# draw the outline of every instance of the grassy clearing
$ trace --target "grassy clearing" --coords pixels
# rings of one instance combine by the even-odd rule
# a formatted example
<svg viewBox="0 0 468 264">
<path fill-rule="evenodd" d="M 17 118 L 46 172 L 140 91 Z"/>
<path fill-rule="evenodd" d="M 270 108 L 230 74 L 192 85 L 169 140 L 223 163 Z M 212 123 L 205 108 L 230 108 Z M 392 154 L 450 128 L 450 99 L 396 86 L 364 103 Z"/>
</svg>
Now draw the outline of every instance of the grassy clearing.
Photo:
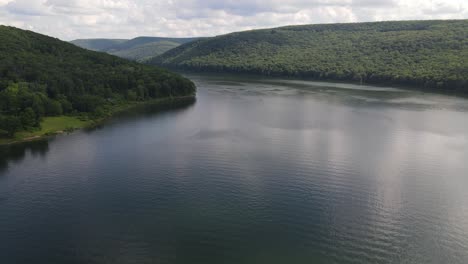
<svg viewBox="0 0 468 264">
<path fill-rule="evenodd" d="M 45 117 L 41 123 L 41 129 L 30 131 L 25 131 L 17 132 L 13 138 L 0 137 L 0 145 L 27 141 L 41 138 L 47 136 L 83 128 L 90 127 L 97 125 L 114 115 L 118 113 L 127 111 L 140 106 L 159 105 L 172 104 L 176 101 L 182 101 L 193 100 L 195 96 L 184 96 L 186 97 L 166 98 L 158 99 L 142 102 L 131 102 L 107 107 L 104 113 L 102 113 L 98 116 L 69 116 Z"/>
<path fill-rule="evenodd" d="M 67 131 L 83 128 L 91 124 L 91 121 L 81 120 L 80 118 L 71 116 L 60 116 L 56 117 L 46 117 L 41 123 L 41 129 L 33 131 L 24 131 L 16 133 L 14 138 L 0 138 L 0 144 L 6 144 L 21 141 L 30 140 L 48 135 L 50 135 Z"/>
<path fill-rule="evenodd" d="M 77 117 L 69 116 L 61 116 L 57 117 L 46 117 L 41 123 L 41 129 L 37 131 L 31 132 L 21 132 L 17 133 L 16 137 L 25 138 L 45 135 L 62 131 L 78 129 L 86 126 L 91 122 L 81 120 Z"/>
</svg>

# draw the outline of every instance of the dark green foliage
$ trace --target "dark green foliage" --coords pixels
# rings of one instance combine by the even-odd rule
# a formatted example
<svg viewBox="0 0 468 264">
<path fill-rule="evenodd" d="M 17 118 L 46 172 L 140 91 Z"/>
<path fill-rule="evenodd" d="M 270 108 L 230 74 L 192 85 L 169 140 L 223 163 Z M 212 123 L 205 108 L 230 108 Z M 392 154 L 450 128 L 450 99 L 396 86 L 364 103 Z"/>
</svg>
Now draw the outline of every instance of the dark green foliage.
<svg viewBox="0 0 468 264">
<path fill-rule="evenodd" d="M 20 118 L 22 126 L 26 129 L 32 127 L 38 126 L 39 125 L 39 121 L 38 117 L 35 113 L 33 109 L 30 106 L 20 113 Z"/>
<path fill-rule="evenodd" d="M 0 26 L 0 134 L 6 134 L 12 136 L 17 130 L 26 130 L 39 126 L 42 117 L 82 112 L 87 113 L 98 112 L 116 100 L 120 102 L 127 100 L 148 100 L 162 97 L 192 95 L 195 91 L 195 87 L 192 82 L 180 76 L 158 68 L 135 63 L 106 54 L 84 50 L 69 43 L 31 32 L 10 27 Z M 129 93 L 136 95 L 128 97 Z"/>
<path fill-rule="evenodd" d="M 387 84 L 395 84 L 430 88 L 458 90 L 468 92 L 468 20 L 455 20 L 451 21 L 419 21 L 337 24 L 294 26 L 264 30 L 258 30 L 236 33 L 200 40 L 180 46 L 150 61 L 150 64 L 185 70 L 219 72 L 249 73 L 273 76 L 285 76 L 331 80 L 337 80 Z"/>
<path fill-rule="evenodd" d="M 49 116 L 58 116 L 63 114 L 63 112 L 62 107 L 60 102 L 55 100 L 50 99 L 48 100 L 47 100 L 45 105 L 46 109 L 46 115 Z M 82 112 L 86 112 L 88 111 L 84 111 Z"/>
<path fill-rule="evenodd" d="M 178 46 L 195 40 L 194 38 L 172 38 L 150 37 L 139 37 L 130 40 L 110 39 L 89 39 L 75 40 L 71 42 L 76 45 L 84 48 L 96 51 L 101 51 L 124 58 L 141 62 L 148 60 Z"/>
<path fill-rule="evenodd" d="M 22 125 L 20 117 L 16 116 L 4 116 L 0 115 L 0 131 L 4 131 L 5 134 L 10 137 L 14 135 L 14 133 L 22 128 Z"/>
<path fill-rule="evenodd" d="M 180 44 L 184 44 L 195 40 L 195 38 L 175 38 L 155 37 L 139 37 L 132 39 L 109 48 L 109 50 L 118 50 L 129 49 L 143 45 L 160 42 L 163 41 L 171 42 Z"/>
</svg>

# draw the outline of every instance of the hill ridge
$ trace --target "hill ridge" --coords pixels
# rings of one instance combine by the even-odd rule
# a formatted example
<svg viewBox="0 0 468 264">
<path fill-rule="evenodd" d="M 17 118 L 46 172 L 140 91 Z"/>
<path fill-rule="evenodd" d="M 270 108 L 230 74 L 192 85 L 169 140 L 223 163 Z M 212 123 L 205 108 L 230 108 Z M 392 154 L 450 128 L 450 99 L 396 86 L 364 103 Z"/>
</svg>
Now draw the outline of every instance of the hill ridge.
<svg viewBox="0 0 468 264">
<path fill-rule="evenodd" d="M 0 137 L 13 136 L 17 131 L 34 130 L 39 128 L 44 117 L 67 115 L 86 117 L 91 119 L 104 116 L 117 107 L 133 102 L 145 101 L 160 98 L 175 97 L 191 95 L 195 94 L 195 84 L 179 75 L 160 68 L 129 61 L 108 54 L 86 50 L 64 41 L 33 32 L 5 26 L 0 26 L 0 92 Z"/>
<path fill-rule="evenodd" d="M 96 51 L 106 52 L 126 59 L 142 62 L 164 53 L 165 52 L 182 44 L 195 40 L 197 38 L 182 38 L 162 37 L 140 36 L 130 39 L 107 39 L 103 38 L 91 39 L 77 39 L 70 42 L 83 48 L 84 48 Z"/>
<path fill-rule="evenodd" d="M 371 22 L 285 26 L 281 27 L 237 32 L 199 40 L 182 45 L 152 59 L 148 63 L 174 69 L 193 71 L 210 72 L 248 73 L 264 75 L 360 82 L 378 84 L 389 84 L 468 91 L 468 20 L 420 20 L 410 21 Z"/>
</svg>

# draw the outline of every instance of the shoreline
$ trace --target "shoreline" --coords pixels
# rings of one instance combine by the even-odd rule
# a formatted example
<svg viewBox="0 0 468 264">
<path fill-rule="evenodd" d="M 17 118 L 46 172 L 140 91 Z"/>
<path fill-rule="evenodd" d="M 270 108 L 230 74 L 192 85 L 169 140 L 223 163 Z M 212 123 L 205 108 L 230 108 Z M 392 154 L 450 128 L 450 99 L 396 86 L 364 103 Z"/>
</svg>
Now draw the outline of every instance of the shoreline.
<svg viewBox="0 0 468 264">
<path fill-rule="evenodd" d="M 160 107 L 171 106 L 175 103 L 188 103 L 196 101 L 196 95 L 189 95 L 191 96 L 170 97 L 138 102 L 132 102 L 127 104 L 115 106 L 105 116 L 94 119 L 83 120 L 83 117 L 77 116 L 67 116 L 47 117 L 40 123 L 42 124 L 48 121 L 50 122 L 64 119 L 75 122 L 75 126 L 69 126 L 66 124 L 59 125 L 61 129 L 55 129 L 51 131 L 45 130 L 32 132 L 22 131 L 17 133 L 21 134 L 16 138 L 0 138 L 0 147 L 10 145 L 47 139 L 58 135 L 69 134 L 79 130 L 96 128 L 104 123 L 111 118 L 119 114 L 141 107 L 152 107 L 150 106 Z M 21 136 L 22 133 L 26 135 Z"/>
<path fill-rule="evenodd" d="M 255 79 L 262 78 L 280 80 L 305 81 L 348 84 L 369 86 L 394 88 L 412 91 L 445 95 L 468 98 L 468 91 L 462 90 L 464 89 L 452 88 L 448 89 L 432 87 L 422 85 L 410 84 L 406 84 L 390 81 L 366 81 L 361 82 L 356 80 L 337 79 L 329 78 L 318 78 L 307 76 L 298 76 L 275 74 L 269 74 L 254 73 L 246 71 L 234 72 L 236 71 L 219 71 L 201 70 L 184 68 L 167 66 L 157 65 L 159 66 L 178 73 L 184 76 L 225 76 L 230 77 L 253 78 Z"/>
</svg>

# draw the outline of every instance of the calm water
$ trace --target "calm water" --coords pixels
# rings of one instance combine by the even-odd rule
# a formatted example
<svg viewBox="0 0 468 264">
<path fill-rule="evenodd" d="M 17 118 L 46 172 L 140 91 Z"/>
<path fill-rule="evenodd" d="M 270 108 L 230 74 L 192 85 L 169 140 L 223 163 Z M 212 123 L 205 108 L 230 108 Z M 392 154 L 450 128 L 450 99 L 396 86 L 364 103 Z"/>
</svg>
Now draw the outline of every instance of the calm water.
<svg viewBox="0 0 468 264">
<path fill-rule="evenodd" d="M 468 101 L 464 99 L 395 89 L 294 81 L 237 79 L 192 76 L 199 88 L 197 103 L 184 108 L 166 112 L 122 117 L 98 130 L 57 137 L 47 142 L 37 142 L 0 150 L 0 264 L 44 263 L 188 263 L 192 264 L 253 263 L 468 263 Z"/>
</svg>

